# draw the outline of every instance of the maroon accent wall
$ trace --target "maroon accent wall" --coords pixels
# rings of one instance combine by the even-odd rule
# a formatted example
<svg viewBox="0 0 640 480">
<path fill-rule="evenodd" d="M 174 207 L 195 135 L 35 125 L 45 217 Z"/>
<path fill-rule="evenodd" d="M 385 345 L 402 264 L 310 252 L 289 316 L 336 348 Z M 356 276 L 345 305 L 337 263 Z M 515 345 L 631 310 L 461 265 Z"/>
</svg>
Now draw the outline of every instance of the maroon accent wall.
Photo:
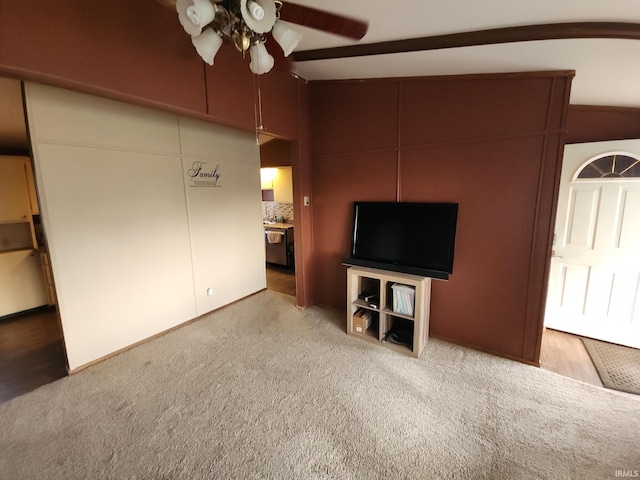
<svg viewBox="0 0 640 480">
<path fill-rule="evenodd" d="M 292 161 L 291 142 L 285 140 L 275 139 L 260 145 L 260 165 L 264 168 L 284 166 L 292 166 Z"/>
<path fill-rule="evenodd" d="M 25 0 L 18 2 L 0 2 L 0 74 L 44 83 L 165 110 L 251 131 L 256 127 L 256 102 L 259 79 L 250 72 L 248 55 L 244 58 L 232 45 L 224 44 L 216 56 L 214 66 L 210 67 L 201 60 L 178 21 L 176 13 L 152 0 L 116 0 L 87 2 L 82 0 Z M 296 135 L 296 93 L 295 82 L 286 69 L 288 62 L 281 59 L 276 45 L 270 45 L 279 63 L 272 73 L 262 76 L 261 99 L 269 133 L 291 139 Z"/>
<path fill-rule="evenodd" d="M 247 130 L 254 131 L 256 127 L 256 110 L 255 101 L 257 86 L 254 77 L 249 68 L 248 58 L 243 58 L 241 54 L 231 45 L 224 44 L 218 52 L 214 60 L 214 66 L 203 65 L 205 72 L 207 112 L 216 122 L 238 127 Z"/>
<path fill-rule="evenodd" d="M 314 198 L 312 194 L 311 169 L 309 158 L 309 134 L 308 85 L 303 79 L 295 79 L 298 123 L 297 121 L 297 140 L 293 141 L 291 150 L 293 183 L 294 212 L 295 216 L 294 229 L 296 276 L 296 298 L 298 306 L 306 307 L 311 305 L 314 274 L 313 267 L 313 248 L 312 221 Z M 304 205 L 304 196 L 310 197 L 310 205 Z"/>
<path fill-rule="evenodd" d="M 393 149 L 397 148 L 398 126 L 397 122 L 398 110 L 398 86 L 396 81 L 355 81 L 351 82 L 310 82 L 312 94 L 310 98 L 311 130 L 311 147 L 314 157 L 318 155 L 342 154 L 348 152 L 375 151 L 387 148 Z"/>
<path fill-rule="evenodd" d="M 640 108 L 615 107 L 582 105 L 571 105 L 569 109 L 567 143 L 578 143 L 617 140 L 640 138 Z"/>
<path fill-rule="evenodd" d="M 289 60 L 282 56 L 281 48 L 272 38 L 268 36 L 266 44 L 269 51 L 273 53 L 275 60 L 274 68 L 268 74 L 255 77 L 258 81 L 259 93 L 259 102 L 261 109 L 260 125 L 264 132 L 288 139 L 297 138 L 297 106 L 298 102 L 297 95 L 297 80 L 291 73 L 291 66 Z"/>
<path fill-rule="evenodd" d="M 206 112 L 203 62 L 193 53 L 193 47 L 177 21 L 174 13 L 152 1 L 134 0 L 111 0 L 107 2 L 87 2 L 80 0 L 26 0 L 18 2 L 2 2 L 0 14 L 0 69 L 23 79 L 46 80 L 53 84 L 100 93 L 135 97 L 151 102 L 170 105 L 200 113 Z"/>
<path fill-rule="evenodd" d="M 454 271 L 449 281 L 434 281 L 431 309 L 431 335 L 534 364 L 538 362 L 548 266 L 570 85 L 572 72 L 549 72 L 526 74 L 488 75 L 411 79 L 377 80 L 362 82 L 311 82 L 310 97 L 314 207 L 313 216 L 315 285 L 313 290 L 314 302 L 344 309 L 346 276 L 340 260 L 348 255 L 352 201 L 360 200 L 443 201 L 460 203 Z"/>
</svg>

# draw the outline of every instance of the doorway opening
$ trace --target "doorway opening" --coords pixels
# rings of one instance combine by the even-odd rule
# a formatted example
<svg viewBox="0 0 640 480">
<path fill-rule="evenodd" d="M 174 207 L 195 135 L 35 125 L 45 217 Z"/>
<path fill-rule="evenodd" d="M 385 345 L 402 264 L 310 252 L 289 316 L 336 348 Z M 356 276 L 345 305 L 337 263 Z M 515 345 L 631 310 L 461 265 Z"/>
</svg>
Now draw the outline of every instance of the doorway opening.
<svg viewBox="0 0 640 480">
<path fill-rule="evenodd" d="M 566 145 L 560 183 L 552 256 L 540 362 L 542 367 L 570 377 L 598 385 L 598 377 L 593 381 L 581 377 L 596 369 L 581 339 L 589 338 L 640 349 L 640 255 L 636 249 L 640 238 L 640 140 L 621 141 Z"/>
<path fill-rule="evenodd" d="M 47 247 L 41 221 L 39 201 L 37 196 L 23 100 L 22 84 L 20 80 L 0 77 L 0 103 L 4 106 L 0 111 L 0 403 L 67 375 L 67 363 Z"/>
<path fill-rule="evenodd" d="M 581 150 L 571 149 L 576 145 L 567 145 L 565 152 L 558 202 L 553 251 L 551 262 L 545 324 L 550 328 L 611 343 L 640 348 L 640 256 L 637 247 L 640 242 L 640 158 L 630 153 L 611 151 L 593 156 L 586 161 Z"/>
<path fill-rule="evenodd" d="M 264 230 L 267 289 L 296 297 L 296 277 L 294 232 L 295 228 L 295 217 L 293 195 L 293 182 L 291 142 L 261 134 L 259 138 L 260 142 L 260 154 L 263 226 Z"/>
</svg>

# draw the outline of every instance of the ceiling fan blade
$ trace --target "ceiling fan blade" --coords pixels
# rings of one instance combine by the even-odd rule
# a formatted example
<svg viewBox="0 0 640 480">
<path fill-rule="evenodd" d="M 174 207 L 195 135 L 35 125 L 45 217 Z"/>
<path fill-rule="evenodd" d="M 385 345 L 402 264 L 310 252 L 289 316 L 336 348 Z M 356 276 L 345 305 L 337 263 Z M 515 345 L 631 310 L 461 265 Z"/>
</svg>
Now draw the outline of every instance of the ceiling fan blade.
<svg viewBox="0 0 640 480">
<path fill-rule="evenodd" d="M 159 4 L 165 7 L 175 11 L 176 7 L 176 1 L 178 0 L 156 0 Z"/>
<path fill-rule="evenodd" d="M 289 2 L 285 0 L 280 11 L 280 19 L 284 21 L 339 35 L 345 37 L 359 40 L 367 33 L 368 27 L 368 22 L 304 6 Z"/>
</svg>

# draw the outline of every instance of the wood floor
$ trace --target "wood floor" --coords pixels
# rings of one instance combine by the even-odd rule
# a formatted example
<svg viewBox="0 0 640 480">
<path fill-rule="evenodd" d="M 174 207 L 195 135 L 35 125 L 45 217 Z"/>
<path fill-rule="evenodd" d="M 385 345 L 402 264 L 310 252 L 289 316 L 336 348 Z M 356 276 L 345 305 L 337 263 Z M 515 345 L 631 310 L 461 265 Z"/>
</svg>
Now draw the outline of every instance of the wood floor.
<svg viewBox="0 0 640 480">
<path fill-rule="evenodd" d="M 66 364 L 66 359 L 60 327 L 55 309 L 47 309 L 34 312 L 0 319 L 0 403 L 7 401 L 67 375 Z"/>
<path fill-rule="evenodd" d="M 559 331 L 549 329 L 545 329 L 543 333 L 540 361 L 541 367 L 564 376 L 602 387 L 602 383 L 587 351 L 582 342 L 580 337 Z"/>
<path fill-rule="evenodd" d="M 293 296 L 296 296 L 295 273 L 292 269 L 271 264 L 267 264 L 266 274 L 267 272 L 267 289 L 276 291 L 285 294 Z"/>
</svg>

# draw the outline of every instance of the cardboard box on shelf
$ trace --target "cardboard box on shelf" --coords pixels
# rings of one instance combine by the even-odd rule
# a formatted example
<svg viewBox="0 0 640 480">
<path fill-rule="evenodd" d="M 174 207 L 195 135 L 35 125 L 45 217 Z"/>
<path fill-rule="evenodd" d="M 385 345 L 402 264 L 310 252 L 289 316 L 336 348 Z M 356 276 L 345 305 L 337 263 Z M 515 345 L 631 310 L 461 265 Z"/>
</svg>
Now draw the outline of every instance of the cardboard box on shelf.
<svg viewBox="0 0 640 480">
<path fill-rule="evenodd" d="M 367 329 L 371 327 L 372 323 L 372 312 L 368 310 L 364 309 L 360 309 L 355 312 L 353 319 L 353 328 L 354 332 L 359 333 L 365 333 Z"/>
</svg>

